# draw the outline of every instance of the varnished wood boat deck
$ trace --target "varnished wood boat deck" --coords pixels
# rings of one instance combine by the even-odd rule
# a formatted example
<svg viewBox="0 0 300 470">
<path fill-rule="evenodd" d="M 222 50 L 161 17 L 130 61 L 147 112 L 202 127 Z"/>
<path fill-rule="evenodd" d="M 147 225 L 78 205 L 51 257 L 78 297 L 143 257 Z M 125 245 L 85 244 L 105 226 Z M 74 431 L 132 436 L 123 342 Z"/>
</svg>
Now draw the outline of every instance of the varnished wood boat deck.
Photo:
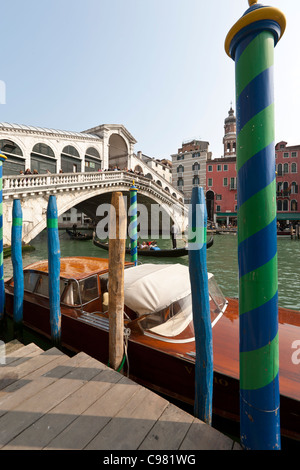
<svg viewBox="0 0 300 470">
<path fill-rule="evenodd" d="M 240 446 L 231 439 L 185 412 L 154 393 L 116 372 L 84 353 L 80 353 L 71 358 L 55 348 L 45 351 L 33 344 L 24 346 L 17 342 L 6 344 L 5 364 L 0 365 L 0 450 L 7 450 L 138 450 L 223 450 L 240 449 Z"/>
</svg>

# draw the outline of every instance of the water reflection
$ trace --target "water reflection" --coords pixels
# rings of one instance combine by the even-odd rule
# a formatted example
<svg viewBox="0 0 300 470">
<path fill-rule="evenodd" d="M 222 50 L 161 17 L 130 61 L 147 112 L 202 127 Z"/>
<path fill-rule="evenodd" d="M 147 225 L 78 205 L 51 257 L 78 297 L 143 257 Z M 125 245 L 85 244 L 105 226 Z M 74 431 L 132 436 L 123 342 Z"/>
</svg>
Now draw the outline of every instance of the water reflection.
<svg viewBox="0 0 300 470">
<path fill-rule="evenodd" d="M 207 264 L 209 272 L 213 272 L 219 285 L 226 296 L 231 297 L 238 297 L 238 270 L 237 247 L 237 237 L 233 235 L 214 235 L 214 245 L 207 252 Z M 300 240 L 292 240 L 288 238 L 282 239 L 278 238 L 278 264 L 279 286 L 279 305 L 285 307 L 300 310 L 300 292 L 299 288 L 300 276 Z M 60 231 L 60 238 L 61 256 L 92 256 L 106 258 L 108 257 L 108 252 L 93 245 L 92 241 L 72 241 L 64 231 Z M 32 243 L 36 251 L 23 254 L 23 265 L 25 266 L 35 261 L 47 258 L 47 235 L 44 230 Z M 180 258 L 142 258 L 138 259 L 143 263 L 180 263 L 188 266 L 188 256 Z M 12 276 L 12 266 L 10 258 L 4 260 L 4 274 L 5 278 Z M 171 240 L 161 239 L 158 240 L 158 245 L 162 248 L 171 249 Z M 126 259 L 130 262 L 130 256 L 126 254 Z M 179 242 L 178 247 L 183 246 L 183 242 Z"/>
</svg>

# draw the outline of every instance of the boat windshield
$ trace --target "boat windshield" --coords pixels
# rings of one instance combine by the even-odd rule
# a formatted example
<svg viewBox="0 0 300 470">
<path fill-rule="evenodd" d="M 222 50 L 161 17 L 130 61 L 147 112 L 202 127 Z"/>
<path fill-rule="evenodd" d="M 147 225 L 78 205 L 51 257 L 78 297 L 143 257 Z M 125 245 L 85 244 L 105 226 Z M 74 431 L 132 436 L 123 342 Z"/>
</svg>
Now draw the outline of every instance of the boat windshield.
<svg viewBox="0 0 300 470">
<path fill-rule="evenodd" d="M 69 305 L 73 305 L 78 306 L 83 305 L 94 300 L 98 298 L 99 294 L 98 290 L 98 286 L 97 275 L 94 275 L 79 281 L 74 280 L 70 280 L 68 284 L 70 284 L 66 290 L 62 299 L 63 302 Z"/>
<path fill-rule="evenodd" d="M 146 315 L 139 320 L 139 324 L 145 334 L 149 333 L 172 338 L 181 335 L 185 338 L 189 337 L 194 338 L 193 316 L 192 299 L 191 293 L 181 299 L 177 300 L 166 308 L 156 312 Z M 210 274 L 208 279 L 209 295 L 210 308 L 212 328 L 225 310 L 227 305 L 227 302 L 216 282 L 213 275 Z"/>
</svg>

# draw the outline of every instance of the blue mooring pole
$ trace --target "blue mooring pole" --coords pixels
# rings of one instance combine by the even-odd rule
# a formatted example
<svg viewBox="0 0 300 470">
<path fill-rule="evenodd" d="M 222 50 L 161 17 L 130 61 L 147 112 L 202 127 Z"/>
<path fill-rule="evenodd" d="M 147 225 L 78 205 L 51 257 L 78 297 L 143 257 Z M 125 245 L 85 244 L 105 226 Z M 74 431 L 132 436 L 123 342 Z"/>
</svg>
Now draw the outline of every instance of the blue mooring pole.
<svg viewBox="0 0 300 470">
<path fill-rule="evenodd" d="M 207 260 L 206 261 L 207 251 L 206 243 L 207 239 L 207 212 L 203 188 L 199 187 L 194 187 L 192 193 L 192 199 L 189 214 L 189 267 L 192 297 L 193 318 L 194 322 L 196 352 L 195 375 L 195 398 L 194 413 L 196 417 L 210 425 L 212 421 L 213 370 L 213 347 L 208 285 Z"/>
<path fill-rule="evenodd" d="M 22 227 L 23 219 L 21 203 L 20 199 L 15 199 L 13 202 L 12 221 L 11 244 L 11 255 L 13 268 L 14 288 L 13 320 L 14 324 L 14 329 L 16 333 L 22 329 L 23 315 L 24 284 L 24 279 L 22 257 Z"/>
<path fill-rule="evenodd" d="M 0 321 L 3 322 L 4 320 L 5 298 L 4 280 L 3 257 L 3 205 L 2 188 L 3 162 L 5 162 L 7 158 L 4 154 L 0 154 Z"/>
<path fill-rule="evenodd" d="M 57 206 L 55 196 L 51 195 L 48 202 L 47 213 L 47 225 L 48 247 L 49 293 L 50 315 L 51 334 L 52 340 L 55 345 L 59 346 L 61 341 L 61 321 L 60 298 L 60 247 L 58 229 Z"/>
</svg>

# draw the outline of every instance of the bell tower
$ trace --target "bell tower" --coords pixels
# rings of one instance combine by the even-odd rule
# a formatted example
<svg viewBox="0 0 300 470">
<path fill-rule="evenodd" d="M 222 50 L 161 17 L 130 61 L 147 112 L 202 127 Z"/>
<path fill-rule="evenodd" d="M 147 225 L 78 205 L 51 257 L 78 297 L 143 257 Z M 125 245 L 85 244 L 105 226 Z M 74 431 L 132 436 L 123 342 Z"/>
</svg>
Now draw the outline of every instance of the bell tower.
<svg viewBox="0 0 300 470">
<path fill-rule="evenodd" d="M 236 117 L 234 116 L 234 112 L 231 106 L 227 117 L 224 122 L 224 136 L 223 140 L 224 148 L 224 157 L 229 156 L 236 156 Z"/>
</svg>

